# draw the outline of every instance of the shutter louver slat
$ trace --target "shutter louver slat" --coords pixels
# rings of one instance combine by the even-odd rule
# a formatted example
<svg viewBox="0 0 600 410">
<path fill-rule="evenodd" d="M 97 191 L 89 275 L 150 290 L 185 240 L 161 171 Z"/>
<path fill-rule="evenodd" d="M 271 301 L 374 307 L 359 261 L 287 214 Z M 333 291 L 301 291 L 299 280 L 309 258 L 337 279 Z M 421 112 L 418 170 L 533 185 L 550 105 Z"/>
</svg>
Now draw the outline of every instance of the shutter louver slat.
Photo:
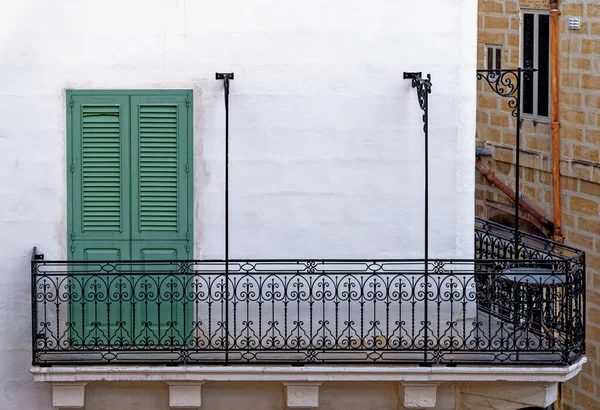
<svg viewBox="0 0 600 410">
<path fill-rule="evenodd" d="M 178 211 L 177 207 L 178 191 L 178 176 L 177 167 L 178 163 L 177 150 L 177 105 L 163 105 L 157 106 L 147 105 L 141 105 L 139 121 L 139 145 L 140 199 L 140 231 L 163 231 L 176 232 L 178 227 Z"/>
<path fill-rule="evenodd" d="M 81 114 L 82 150 L 81 154 L 82 174 L 82 204 L 83 208 L 82 223 L 83 231 L 119 232 L 121 227 L 121 156 L 120 107 L 116 105 L 82 105 Z"/>
</svg>

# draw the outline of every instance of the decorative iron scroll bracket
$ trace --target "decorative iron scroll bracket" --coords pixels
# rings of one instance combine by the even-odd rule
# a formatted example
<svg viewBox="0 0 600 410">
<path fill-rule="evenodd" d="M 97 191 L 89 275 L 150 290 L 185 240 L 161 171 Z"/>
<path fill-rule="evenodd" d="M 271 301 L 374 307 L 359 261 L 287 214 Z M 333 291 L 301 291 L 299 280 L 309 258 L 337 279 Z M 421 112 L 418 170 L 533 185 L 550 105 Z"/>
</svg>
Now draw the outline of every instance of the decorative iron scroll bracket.
<svg viewBox="0 0 600 410">
<path fill-rule="evenodd" d="M 511 115 L 516 118 L 520 113 L 520 84 L 523 79 L 528 80 L 537 70 L 530 67 L 528 63 L 525 68 L 509 69 L 477 70 L 476 75 L 477 80 L 484 80 L 497 95 L 510 99 L 508 105 L 512 110 Z"/>
<path fill-rule="evenodd" d="M 234 79 L 234 73 L 221 73 L 217 72 L 214 79 L 224 81 L 225 118 L 225 205 L 225 219 L 224 223 L 225 249 L 225 284 L 224 289 L 227 301 L 230 301 L 229 288 L 229 118 L 228 114 L 229 108 L 229 82 Z M 226 332 L 224 340 L 225 352 L 225 364 L 229 364 L 229 303 L 225 303 L 225 326 Z"/>
<path fill-rule="evenodd" d="M 403 79 L 411 79 L 412 87 L 417 90 L 417 96 L 420 108 L 424 112 L 423 114 L 424 132 L 427 133 L 428 119 L 428 100 L 427 95 L 431 93 L 432 84 L 431 80 L 431 76 L 432 75 L 428 74 L 426 79 L 422 78 L 422 72 L 403 72 Z"/>
<path fill-rule="evenodd" d="M 477 80 L 483 80 L 487 83 L 494 93 L 501 97 L 509 99 L 508 105 L 511 110 L 511 114 L 516 120 L 515 140 L 516 144 L 515 150 L 516 154 L 515 163 L 515 199 L 514 244 L 514 255 L 517 259 L 519 255 L 519 206 L 520 190 L 519 186 L 520 176 L 520 137 L 521 115 L 521 101 L 520 97 L 521 83 L 523 79 L 530 80 L 537 70 L 531 67 L 531 63 L 526 61 L 525 68 L 507 69 L 477 70 L 476 75 Z"/>
</svg>

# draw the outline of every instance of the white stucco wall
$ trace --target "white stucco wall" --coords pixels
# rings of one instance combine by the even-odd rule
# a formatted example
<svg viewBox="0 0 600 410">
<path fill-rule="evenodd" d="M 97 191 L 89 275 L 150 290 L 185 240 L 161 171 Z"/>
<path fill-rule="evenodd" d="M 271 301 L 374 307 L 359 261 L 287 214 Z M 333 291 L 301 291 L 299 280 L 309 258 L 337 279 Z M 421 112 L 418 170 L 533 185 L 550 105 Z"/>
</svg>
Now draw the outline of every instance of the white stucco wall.
<svg viewBox="0 0 600 410">
<path fill-rule="evenodd" d="M 188 0 L 21 1 L 3 4 L 0 19 L 0 291 L 0 408 L 50 409 L 49 387 L 33 383 L 29 374 L 30 350 L 29 260 L 32 246 L 38 245 L 49 259 L 66 258 L 65 89 L 185 88 L 194 90 L 195 198 L 195 257 L 223 257 L 223 184 L 224 116 L 222 82 L 213 80 L 215 71 L 235 71 L 236 78 L 231 85 L 231 257 L 414 258 L 423 257 L 423 141 L 421 115 L 411 83 L 402 79 L 402 71 L 423 71 L 433 75 L 434 88 L 430 100 L 431 256 L 470 257 L 473 248 L 476 31 L 476 0 L 316 1 L 235 0 L 227 2 L 204 2 Z"/>
</svg>

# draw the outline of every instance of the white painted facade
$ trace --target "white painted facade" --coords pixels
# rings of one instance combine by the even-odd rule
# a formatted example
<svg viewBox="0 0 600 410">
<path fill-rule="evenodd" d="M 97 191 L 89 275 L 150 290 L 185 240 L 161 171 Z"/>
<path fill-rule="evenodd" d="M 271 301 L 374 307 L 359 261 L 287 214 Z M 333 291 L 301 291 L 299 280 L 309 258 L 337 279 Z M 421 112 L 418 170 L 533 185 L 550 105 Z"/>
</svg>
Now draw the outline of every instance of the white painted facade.
<svg viewBox="0 0 600 410">
<path fill-rule="evenodd" d="M 214 80 L 215 71 L 235 71 L 230 100 L 230 188 L 231 258 L 423 258 L 423 140 L 421 114 L 410 81 L 401 79 L 403 71 L 422 71 L 433 75 L 434 90 L 430 100 L 431 257 L 471 258 L 473 246 L 476 36 L 477 6 L 476 0 L 316 1 L 293 2 L 268 0 L 205 2 L 188 0 L 22 1 L 3 4 L 0 20 L 0 240 L 0 409 L 52 409 L 51 385 L 34 382 L 31 374 L 29 261 L 34 244 L 50 259 L 66 259 L 66 89 L 192 89 L 194 94 L 194 253 L 196 258 L 223 258 L 224 134 L 223 82 Z M 169 392 L 188 389 L 154 381 L 149 384 L 123 384 L 126 378 L 102 383 L 91 379 L 86 386 L 87 409 L 168 409 Z M 203 384 L 203 408 L 227 408 L 256 399 L 262 408 L 283 409 L 285 388 L 274 380 L 253 381 L 249 378 L 229 384 L 222 380 Z M 336 380 L 322 384 L 320 398 L 321 408 L 362 408 L 352 397 L 377 398 L 380 409 L 399 408 L 398 383 L 389 381 L 360 386 Z M 456 408 L 456 385 L 441 384 L 437 409 Z M 247 383 L 264 383 L 256 389 Z"/>
</svg>

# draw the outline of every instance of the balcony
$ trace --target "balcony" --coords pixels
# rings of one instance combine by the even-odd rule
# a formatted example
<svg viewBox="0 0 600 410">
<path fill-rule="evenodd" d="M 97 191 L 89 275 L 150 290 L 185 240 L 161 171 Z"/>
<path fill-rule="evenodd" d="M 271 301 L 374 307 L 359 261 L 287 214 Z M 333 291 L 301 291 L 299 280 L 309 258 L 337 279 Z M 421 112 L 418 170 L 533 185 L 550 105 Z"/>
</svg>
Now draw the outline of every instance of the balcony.
<svg viewBox="0 0 600 410">
<path fill-rule="evenodd" d="M 585 255 L 581 251 L 521 232 L 518 253 L 514 248 L 513 230 L 484 220 L 476 220 L 474 260 L 230 260 L 228 266 L 223 260 L 187 261 L 48 261 L 34 250 L 32 262 L 32 312 L 33 364 L 38 366 L 65 365 L 120 365 L 124 364 L 207 365 L 281 364 L 296 365 L 368 364 L 459 365 L 482 364 L 505 365 L 571 365 L 585 354 Z"/>
</svg>

